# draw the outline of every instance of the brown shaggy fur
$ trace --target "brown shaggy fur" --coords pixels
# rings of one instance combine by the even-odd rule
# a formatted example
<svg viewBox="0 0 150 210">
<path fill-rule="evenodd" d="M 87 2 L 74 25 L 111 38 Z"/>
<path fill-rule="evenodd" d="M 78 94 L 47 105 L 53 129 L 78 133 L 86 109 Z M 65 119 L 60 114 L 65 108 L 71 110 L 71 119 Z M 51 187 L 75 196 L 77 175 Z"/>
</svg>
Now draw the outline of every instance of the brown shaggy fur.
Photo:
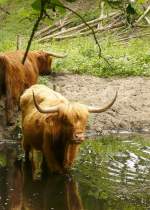
<svg viewBox="0 0 150 210">
<path fill-rule="evenodd" d="M 36 151 L 41 152 L 45 158 L 48 167 L 50 171 L 55 172 L 64 173 L 67 169 L 71 167 L 74 161 L 79 148 L 78 140 L 83 141 L 79 134 L 84 134 L 85 129 L 88 117 L 88 110 L 86 106 L 82 104 L 76 103 L 71 103 L 65 98 L 60 94 L 54 91 L 43 85 L 34 85 L 26 90 L 22 96 L 21 95 L 20 105 L 22 113 L 23 144 L 23 147 L 27 155 L 32 150 L 32 154 Z M 39 113 L 34 104 L 33 99 L 32 90 L 34 90 L 37 101 L 41 107 L 46 108 L 55 105 L 60 105 L 59 111 L 56 113 L 51 113 L 47 114 Z M 33 154 L 32 159 L 33 167 L 37 166 L 36 160 Z M 73 138 L 76 134 L 77 139 Z"/>
<path fill-rule="evenodd" d="M 49 53 L 41 51 L 29 52 L 26 60 L 24 66 L 21 62 L 24 55 L 24 52 L 17 50 L 19 51 L 5 53 L 1 53 L 0 56 L 0 98 L 3 94 L 5 97 L 5 104 L 6 120 L 8 125 L 11 125 L 13 122 L 13 115 L 15 108 L 19 103 L 19 99 L 24 90 L 32 85 L 36 83 L 39 75 L 45 75 L 50 73 L 51 69 L 52 57 L 47 54 Z"/>
</svg>

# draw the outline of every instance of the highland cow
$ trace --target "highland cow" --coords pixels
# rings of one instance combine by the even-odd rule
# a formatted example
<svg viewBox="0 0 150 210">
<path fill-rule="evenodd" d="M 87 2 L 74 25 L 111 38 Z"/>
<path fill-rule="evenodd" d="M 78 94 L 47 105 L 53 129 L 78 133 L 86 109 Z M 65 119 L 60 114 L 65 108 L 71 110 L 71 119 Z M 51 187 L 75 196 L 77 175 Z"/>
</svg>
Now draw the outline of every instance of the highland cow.
<svg viewBox="0 0 150 210">
<path fill-rule="evenodd" d="M 54 91 L 43 85 L 34 85 L 27 89 L 21 97 L 20 104 L 22 115 L 23 146 L 25 153 L 27 158 L 30 157 L 32 163 L 33 173 L 33 177 L 37 177 L 41 170 L 43 155 L 48 167 L 51 172 L 65 173 L 73 164 L 80 145 L 84 141 L 85 137 L 84 134 L 88 118 L 89 113 L 100 113 L 105 111 L 111 107 L 114 103 L 117 96 L 117 92 L 112 101 L 105 106 L 100 108 L 98 107 L 93 107 L 78 103 L 69 102 L 68 100 L 59 93 Z"/>
<path fill-rule="evenodd" d="M 51 73 L 51 69 L 52 61 L 53 57 L 64 57 L 63 55 L 59 55 L 52 53 L 40 51 L 29 51 L 28 55 L 24 64 L 22 64 L 22 59 L 24 55 L 24 52 L 17 50 L 19 51 L 5 53 L 1 53 L 0 56 L 0 97 L 5 95 L 5 109 L 7 125 L 12 125 L 13 123 L 13 118 L 15 107 L 18 107 L 20 97 L 26 88 L 28 88 L 32 85 L 37 83 L 38 76 L 41 75 L 47 75 Z"/>
</svg>

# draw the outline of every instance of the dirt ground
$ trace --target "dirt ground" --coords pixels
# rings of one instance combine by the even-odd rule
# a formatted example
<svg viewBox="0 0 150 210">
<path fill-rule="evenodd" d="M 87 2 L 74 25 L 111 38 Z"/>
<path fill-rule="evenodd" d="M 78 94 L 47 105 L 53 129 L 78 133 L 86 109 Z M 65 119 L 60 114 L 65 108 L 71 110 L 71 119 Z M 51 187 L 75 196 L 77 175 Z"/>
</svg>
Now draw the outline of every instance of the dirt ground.
<svg viewBox="0 0 150 210">
<path fill-rule="evenodd" d="M 111 133 L 122 132 L 126 133 L 129 132 L 139 132 L 150 133 L 150 78 L 133 77 L 125 78 L 113 78 L 109 79 L 101 78 L 90 76 L 86 76 L 66 74 L 58 75 L 54 77 L 49 76 L 49 81 L 48 86 L 53 87 L 53 83 L 56 87 L 56 91 L 61 93 L 71 101 L 78 101 L 84 103 L 88 105 L 92 105 L 103 106 L 113 98 L 117 89 L 118 93 L 118 96 L 116 101 L 112 108 L 107 111 L 103 113 L 97 114 L 90 114 L 89 120 L 87 128 L 87 135 L 98 135 Z M 3 107 L 0 103 L 1 114 L 0 115 L 0 124 L 1 122 L 0 131 L 0 138 L 10 138 L 13 132 L 18 132 L 19 128 L 18 125 L 10 128 L 6 127 L 3 130 L 4 122 L 2 111 Z"/>
<path fill-rule="evenodd" d="M 118 92 L 118 96 L 116 101 L 112 108 L 104 113 L 98 114 L 91 114 L 89 120 L 89 124 L 88 126 L 90 130 L 97 133 L 120 132 L 150 132 L 150 78 L 133 77 L 125 78 L 114 78 L 108 79 L 89 76 L 71 75 L 61 75 L 52 80 L 51 78 L 50 84 L 55 82 L 56 86 L 56 90 L 60 92 L 70 100 L 79 101 L 82 103 L 93 105 L 102 106 L 114 97 L 116 89 Z"/>
</svg>

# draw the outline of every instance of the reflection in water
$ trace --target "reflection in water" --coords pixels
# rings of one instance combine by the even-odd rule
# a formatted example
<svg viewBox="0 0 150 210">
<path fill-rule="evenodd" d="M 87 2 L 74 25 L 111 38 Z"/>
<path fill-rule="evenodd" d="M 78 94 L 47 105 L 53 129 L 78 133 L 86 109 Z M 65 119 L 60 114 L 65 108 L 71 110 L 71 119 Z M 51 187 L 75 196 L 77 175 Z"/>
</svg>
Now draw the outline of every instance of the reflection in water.
<svg viewBox="0 0 150 210">
<path fill-rule="evenodd" d="M 48 210 L 52 209 L 65 210 L 84 210 L 78 189 L 78 184 L 74 181 L 72 177 L 67 176 L 53 175 L 47 175 L 46 173 L 41 181 L 33 181 L 32 179 L 31 166 L 28 164 L 16 162 L 16 151 L 14 156 L 15 147 L 11 150 L 7 148 L 4 152 L 5 152 L 7 161 L 6 165 L 0 168 L 0 210 Z"/>
<path fill-rule="evenodd" d="M 117 210 L 115 209 L 124 210 L 130 209 L 133 210 L 150 210 L 150 147 L 147 145 L 150 145 L 149 138 L 148 140 L 138 139 L 131 139 L 127 140 L 115 138 L 103 138 L 96 141 L 90 141 L 86 143 L 82 149 L 80 156 L 77 161 L 76 166 L 74 170 L 80 186 L 83 186 L 83 190 L 80 190 L 82 196 L 85 209 L 93 209 L 98 210 L 100 205 L 102 210 Z M 93 202 L 91 198 L 96 200 L 100 204 L 92 206 Z"/>
<path fill-rule="evenodd" d="M 143 144 L 139 141 L 137 142 L 133 140 L 112 140 L 102 139 L 102 140 L 86 142 L 76 163 L 74 170 L 72 171 L 73 177 L 68 176 L 53 175 L 43 174 L 43 179 L 40 181 L 32 181 L 31 166 L 20 161 L 16 161 L 20 155 L 19 147 L 15 144 L 9 143 L 0 143 L 0 210 L 86 210 L 150 210 L 150 146 L 146 143 Z"/>
<path fill-rule="evenodd" d="M 53 175 L 45 176 L 41 181 L 37 181 L 33 182 L 32 179 L 32 175 L 29 171 L 27 167 L 25 166 L 23 172 L 24 170 L 24 174 L 23 195 L 23 209 L 38 210 L 47 210 L 51 209 L 66 210 L 83 210 L 82 204 L 76 182 L 74 182 L 72 178 L 68 178 L 58 175 Z"/>
<path fill-rule="evenodd" d="M 22 184 L 22 176 L 20 172 L 20 170 L 18 170 L 18 166 L 15 163 L 16 158 L 17 160 L 17 152 L 19 147 L 17 147 L 17 144 L 13 144 L 11 141 L 11 144 L 1 143 L 0 144 L 0 189 L 0 208 L 1 210 L 6 209 L 6 210 L 9 209 L 15 210 L 21 209 L 20 202 L 21 204 Z"/>
</svg>

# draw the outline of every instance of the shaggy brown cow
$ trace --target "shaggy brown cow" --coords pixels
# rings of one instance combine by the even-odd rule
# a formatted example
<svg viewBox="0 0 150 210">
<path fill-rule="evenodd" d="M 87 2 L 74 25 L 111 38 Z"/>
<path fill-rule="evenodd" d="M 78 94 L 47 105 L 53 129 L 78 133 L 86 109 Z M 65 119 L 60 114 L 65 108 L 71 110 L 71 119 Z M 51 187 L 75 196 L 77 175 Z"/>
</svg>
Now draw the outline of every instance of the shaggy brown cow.
<svg viewBox="0 0 150 210">
<path fill-rule="evenodd" d="M 65 57 L 62 55 L 58 55 L 53 53 L 45 52 L 41 51 L 29 52 L 26 60 L 24 66 L 22 63 L 22 59 L 24 55 L 24 52 L 17 50 L 19 51 L 5 53 L 1 53 L 0 56 L 0 98 L 3 94 L 5 97 L 5 108 L 7 125 L 9 125 L 13 124 L 13 113 L 16 106 L 18 106 L 20 96 L 26 88 L 28 88 L 32 85 L 36 83 L 39 75 L 46 75 L 50 73 L 51 71 L 52 59 L 53 55 L 55 57 Z"/>
<path fill-rule="evenodd" d="M 116 99 L 117 93 L 114 98 L 109 104 L 102 108 L 94 107 L 90 107 L 83 104 L 77 103 L 71 103 L 64 97 L 60 94 L 54 91 L 43 85 L 34 85 L 27 89 L 21 97 L 20 103 L 22 114 L 23 145 L 25 152 L 27 157 L 32 157 L 33 177 L 39 176 L 37 174 L 41 172 L 42 156 L 44 156 L 48 167 L 51 172 L 56 172 L 63 173 L 72 166 L 74 160 L 79 148 L 80 143 L 84 141 L 84 134 L 87 121 L 89 113 L 92 112 L 100 113 L 105 111 L 112 106 Z M 33 91 L 36 95 L 34 97 Z M 29 151 L 31 155 L 33 156 L 29 155 Z"/>
</svg>

